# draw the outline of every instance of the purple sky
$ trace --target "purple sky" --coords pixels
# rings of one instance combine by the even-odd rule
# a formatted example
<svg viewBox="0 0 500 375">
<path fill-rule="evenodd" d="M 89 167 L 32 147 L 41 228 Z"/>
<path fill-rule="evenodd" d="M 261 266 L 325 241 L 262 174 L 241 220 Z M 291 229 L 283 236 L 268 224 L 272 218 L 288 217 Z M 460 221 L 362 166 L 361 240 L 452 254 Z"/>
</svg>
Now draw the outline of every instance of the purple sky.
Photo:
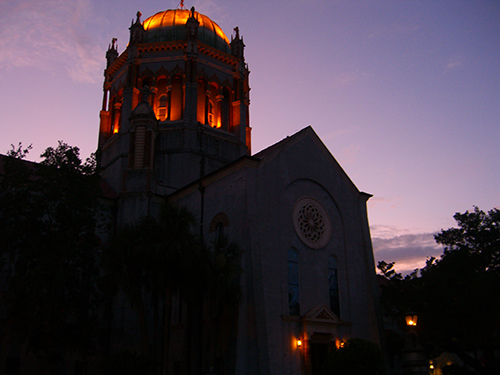
<svg viewBox="0 0 500 375">
<path fill-rule="evenodd" d="M 245 54 L 250 71 L 253 154 L 310 124 L 359 189 L 375 196 L 367 203 L 376 260 L 396 261 L 397 270 L 404 271 L 423 266 L 426 257 L 442 253 L 431 234 L 454 225 L 453 213 L 472 209 L 474 204 L 485 210 L 500 206 L 500 2 L 496 0 L 341 0 L 235 1 L 205 0 L 184 3 L 217 22 L 229 38 L 234 27 L 238 25 L 246 46 Z M 120 53 L 128 43 L 128 28 L 138 9 L 143 13 L 143 20 L 159 11 L 178 7 L 178 1 L 84 0 L 1 0 L 0 29 L 0 153 L 6 153 L 12 143 L 34 144 L 29 159 L 36 160 L 45 147 L 57 145 L 58 139 L 79 147 L 85 158 L 96 149 L 105 53 L 112 37 L 117 37 Z"/>
</svg>

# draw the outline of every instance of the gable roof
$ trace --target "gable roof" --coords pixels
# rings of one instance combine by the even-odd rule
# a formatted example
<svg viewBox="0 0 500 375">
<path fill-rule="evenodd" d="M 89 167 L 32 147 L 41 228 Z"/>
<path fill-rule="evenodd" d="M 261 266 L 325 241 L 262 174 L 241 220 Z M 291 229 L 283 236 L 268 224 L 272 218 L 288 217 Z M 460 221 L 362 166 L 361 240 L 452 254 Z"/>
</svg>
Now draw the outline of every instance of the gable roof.
<svg viewBox="0 0 500 375">
<path fill-rule="evenodd" d="M 174 192 L 169 195 L 169 198 L 175 200 L 191 193 L 196 190 L 201 186 L 207 186 L 219 179 L 243 167 L 250 167 L 259 168 L 271 161 L 281 153 L 303 140 L 309 137 L 317 146 L 320 151 L 339 173 L 350 188 L 356 193 L 362 196 L 367 200 L 372 196 L 366 193 L 360 192 L 315 132 L 311 126 L 308 126 L 292 135 L 287 137 L 282 140 L 251 156 L 243 156 L 217 170 L 210 173 L 205 176 L 194 181 Z"/>
<path fill-rule="evenodd" d="M 289 136 L 254 155 L 254 157 L 259 159 L 263 163 L 269 162 L 285 150 L 291 147 L 305 138 L 310 137 L 314 143 L 318 146 L 318 148 L 325 156 L 339 173 L 351 189 L 358 194 L 364 195 L 366 199 L 369 199 L 372 195 L 360 191 L 355 185 L 318 136 L 311 126 L 308 126 L 291 136 Z"/>
</svg>

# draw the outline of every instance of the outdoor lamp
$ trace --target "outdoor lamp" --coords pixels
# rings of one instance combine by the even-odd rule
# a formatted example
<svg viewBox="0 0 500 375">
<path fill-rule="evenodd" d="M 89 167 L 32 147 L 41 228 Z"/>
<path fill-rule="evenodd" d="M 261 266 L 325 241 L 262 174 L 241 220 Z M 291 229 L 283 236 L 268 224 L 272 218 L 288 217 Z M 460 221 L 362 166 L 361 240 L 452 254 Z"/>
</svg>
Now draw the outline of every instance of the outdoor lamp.
<svg viewBox="0 0 500 375">
<path fill-rule="evenodd" d="M 416 314 L 412 313 L 407 313 L 405 317 L 407 326 L 415 326 L 417 325 L 417 321 L 418 317 Z"/>
<path fill-rule="evenodd" d="M 299 339 L 297 339 L 296 344 L 298 348 L 301 348 L 302 346 L 302 341 Z"/>
</svg>

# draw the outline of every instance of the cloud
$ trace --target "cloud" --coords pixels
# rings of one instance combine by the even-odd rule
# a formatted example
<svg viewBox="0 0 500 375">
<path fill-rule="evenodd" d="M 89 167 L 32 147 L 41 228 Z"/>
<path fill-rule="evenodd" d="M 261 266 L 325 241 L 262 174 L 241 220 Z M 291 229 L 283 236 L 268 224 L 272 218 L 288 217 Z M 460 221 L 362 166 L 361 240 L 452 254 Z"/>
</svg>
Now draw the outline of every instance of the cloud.
<svg viewBox="0 0 500 375">
<path fill-rule="evenodd" d="M 402 234 L 386 238 L 382 238 L 372 234 L 372 243 L 376 262 L 383 260 L 387 262 L 395 262 L 395 269 L 399 272 L 406 274 L 410 273 L 416 268 L 421 268 L 425 265 L 425 261 L 429 256 L 439 257 L 443 251 L 442 246 L 437 244 L 434 239 L 434 233 L 419 233 L 417 234 Z M 385 235 L 396 232 L 396 228 L 384 227 L 382 228 L 371 228 L 373 233 Z"/>
<path fill-rule="evenodd" d="M 408 234 L 409 231 L 405 229 L 400 229 L 399 227 L 387 225 L 371 225 L 370 230 L 372 238 L 385 239 L 390 239 L 404 234 Z M 375 197 L 370 199 L 371 201 L 376 199 Z M 377 198 L 380 200 L 385 200 L 382 198 Z"/>
<path fill-rule="evenodd" d="M 22 0 L 17 2 L 8 3 L 2 11 L 0 22 L 0 32 L 2 36 L 0 43 L 0 67 L 6 69 L 18 67 L 38 67 L 44 69 L 63 68 L 73 80 L 80 82 L 95 82 L 101 79 L 103 64 L 102 52 L 95 43 L 95 36 L 89 35 L 86 29 L 88 23 L 92 21 L 91 8 L 91 0 Z"/>
</svg>

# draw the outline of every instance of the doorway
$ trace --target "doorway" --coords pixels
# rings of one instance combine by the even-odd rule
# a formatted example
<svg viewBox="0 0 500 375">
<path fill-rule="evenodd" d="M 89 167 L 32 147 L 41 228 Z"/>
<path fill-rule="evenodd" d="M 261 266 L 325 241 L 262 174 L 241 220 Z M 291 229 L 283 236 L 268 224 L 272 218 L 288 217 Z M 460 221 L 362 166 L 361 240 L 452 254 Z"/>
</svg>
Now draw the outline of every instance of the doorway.
<svg viewBox="0 0 500 375">
<path fill-rule="evenodd" d="M 328 356 L 329 351 L 331 342 L 331 334 L 325 333 L 314 333 L 311 337 L 310 341 L 310 345 L 311 375 L 324 375 L 323 368 Z"/>
<path fill-rule="evenodd" d="M 326 361 L 328 354 L 328 344 L 315 343 L 311 343 L 311 357 L 312 375 L 323 375 L 323 367 Z"/>
</svg>

